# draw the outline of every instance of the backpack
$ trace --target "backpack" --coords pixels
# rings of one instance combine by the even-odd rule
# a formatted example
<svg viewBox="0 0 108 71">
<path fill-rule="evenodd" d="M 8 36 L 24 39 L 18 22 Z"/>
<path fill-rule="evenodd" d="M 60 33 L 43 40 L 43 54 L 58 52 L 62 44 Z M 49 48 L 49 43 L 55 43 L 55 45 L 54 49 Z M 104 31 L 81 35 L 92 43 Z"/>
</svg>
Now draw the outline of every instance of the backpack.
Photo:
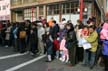
<svg viewBox="0 0 108 71">
<path fill-rule="evenodd" d="M 26 36 L 26 31 L 20 31 L 19 36 L 19 38 L 25 38 Z"/>
</svg>

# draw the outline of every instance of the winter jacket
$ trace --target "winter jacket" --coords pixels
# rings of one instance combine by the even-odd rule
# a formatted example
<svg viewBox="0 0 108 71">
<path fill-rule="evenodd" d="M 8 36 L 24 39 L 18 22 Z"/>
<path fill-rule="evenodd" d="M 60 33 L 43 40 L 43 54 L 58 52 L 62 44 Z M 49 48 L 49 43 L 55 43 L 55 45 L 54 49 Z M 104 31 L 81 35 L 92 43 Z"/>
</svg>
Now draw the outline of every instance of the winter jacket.
<svg viewBox="0 0 108 71">
<path fill-rule="evenodd" d="M 63 35 L 65 35 L 67 31 L 68 30 L 64 29 L 62 31 L 61 29 L 59 33 L 58 33 L 60 40 L 59 39 L 60 43 L 63 38 Z"/>
<path fill-rule="evenodd" d="M 32 32 L 30 34 L 30 43 L 32 44 L 36 44 L 38 41 L 37 32 L 37 28 L 31 29 Z"/>
<path fill-rule="evenodd" d="M 108 40 L 103 40 L 103 46 L 102 53 L 103 55 L 107 55 L 108 57 Z"/>
<path fill-rule="evenodd" d="M 98 35 L 96 31 L 95 31 L 88 36 L 90 37 L 85 38 L 91 45 L 92 46 L 90 50 L 92 52 L 96 52 L 97 51 L 98 43 Z"/>
<path fill-rule="evenodd" d="M 103 44 L 102 54 L 105 55 L 107 55 L 108 57 L 108 23 L 104 23 L 103 28 L 102 26 L 102 31 L 100 33 L 100 39 L 102 40 Z"/>
<path fill-rule="evenodd" d="M 42 37 L 45 33 L 45 29 L 43 27 L 39 27 L 38 30 L 38 39 L 41 39 L 42 41 Z"/>
<path fill-rule="evenodd" d="M 76 39 L 76 35 L 75 31 L 67 31 L 67 33 L 66 38 L 67 42 L 72 42 L 73 43 L 77 41 Z"/>
<path fill-rule="evenodd" d="M 66 42 L 65 38 L 64 40 L 63 38 L 60 44 L 60 50 L 67 50 L 65 46 Z"/>
<path fill-rule="evenodd" d="M 56 23 L 54 26 L 50 28 L 50 33 L 53 39 L 54 39 L 55 36 L 57 36 L 57 34 L 59 31 L 59 27 Z"/>
<path fill-rule="evenodd" d="M 103 28 L 102 26 L 102 31 L 100 33 L 100 39 L 103 40 L 108 40 L 108 23 L 104 23 Z"/>
<path fill-rule="evenodd" d="M 56 38 L 53 42 L 54 48 L 54 50 L 59 50 L 60 48 L 59 42 Z"/>
</svg>

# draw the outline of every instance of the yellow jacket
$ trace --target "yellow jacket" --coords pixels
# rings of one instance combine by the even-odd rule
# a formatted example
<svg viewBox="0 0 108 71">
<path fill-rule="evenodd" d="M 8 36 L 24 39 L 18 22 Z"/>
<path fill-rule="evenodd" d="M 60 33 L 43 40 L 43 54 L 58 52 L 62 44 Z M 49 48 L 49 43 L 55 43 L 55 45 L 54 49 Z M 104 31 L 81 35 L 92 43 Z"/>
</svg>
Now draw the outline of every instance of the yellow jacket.
<svg viewBox="0 0 108 71">
<path fill-rule="evenodd" d="M 91 45 L 92 46 L 90 50 L 92 52 L 96 52 L 97 51 L 98 43 L 98 35 L 96 31 L 95 31 L 88 36 L 90 37 L 85 38 Z"/>
</svg>

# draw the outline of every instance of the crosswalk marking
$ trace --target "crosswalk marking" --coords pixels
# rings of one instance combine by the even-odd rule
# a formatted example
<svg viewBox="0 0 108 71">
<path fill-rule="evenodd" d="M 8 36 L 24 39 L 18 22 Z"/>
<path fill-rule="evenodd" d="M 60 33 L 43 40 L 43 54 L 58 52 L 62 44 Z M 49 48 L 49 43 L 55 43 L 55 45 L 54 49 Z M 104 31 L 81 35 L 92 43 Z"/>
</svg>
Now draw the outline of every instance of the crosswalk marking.
<svg viewBox="0 0 108 71">
<path fill-rule="evenodd" d="M 18 53 L 16 54 L 14 54 L 5 56 L 1 56 L 0 59 L 1 60 L 14 57 L 26 55 L 27 53 L 22 54 Z"/>
<path fill-rule="evenodd" d="M 31 60 L 28 61 L 18 65 L 13 67 L 6 70 L 4 71 L 14 71 L 19 69 L 30 64 L 35 62 L 47 56 L 45 55 L 41 55 L 43 56 L 40 56 Z"/>
</svg>

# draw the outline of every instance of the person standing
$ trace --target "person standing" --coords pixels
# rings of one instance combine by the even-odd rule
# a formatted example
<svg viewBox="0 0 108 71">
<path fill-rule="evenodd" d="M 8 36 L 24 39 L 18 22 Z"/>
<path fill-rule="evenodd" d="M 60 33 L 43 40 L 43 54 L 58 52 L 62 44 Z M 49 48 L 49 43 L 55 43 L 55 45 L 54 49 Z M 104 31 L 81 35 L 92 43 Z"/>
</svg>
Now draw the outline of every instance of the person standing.
<svg viewBox="0 0 108 71">
<path fill-rule="evenodd" d="M 108 71 L 108 20 L 106 20 L 106 22 L 104 24 L 100 33 L 100 39 L 102 40 L 103 44 L 102 52 L 104 61 L 105 69 L 105 71 Z"/>
<path fill-rule="evenodd" d="M 68 50 L 65 45 L 66 45 L 66 36 L 64 34 L 62 41 L 61 39 L 60 48 L 60 52 L 62 52 L 62 55 L 60 59 L 62 62 L 66 62 L 66 64 L 69 60 L 69 55 Z"/>
<path fill-rule="evenodd" d="M 44 53 L 44 45 L 42 39 L 42 37 L 45 33 L 45 29 L 43 28 L 43 24 L 40 22 L 37 23 L 38 27 L 38 30 L 37 28 L 38 32 L 38 47 L 39 51 L 38 54 L 43 55 Z"/>
<path fill-rule="evenodd" d="M 59 50 L 60 48 L 59 39 L 56 35 L 53 42 L 53 44 L 55 53 L 57 54 L 55 55 L 58 60 L 59 58 Z"/>
<path fill-rule="evenodd" d="M 30 33 L 31 25 L 31 21 L 29 20 L 25 20 L 24 24 L 25 22 L 25 28 L 27 36 L 26 37 L 26 48 L 28 49 L 29 48 L 28 45 L 29 47 L 30 37 Z"/>
<path fill-rule="evenodd" d="M 46 41 L 46 46 L 47 56 L 48 60 L 45 62 L 51 62 L 52 60 L 53 48 L 53 42 L 49 31 L 48 33 L 47 31 L 46 35 L 46 39 L 45 43 Z"/>
<path fill-rule="evenodd" d="M 86 58 L 84 60 L 84 64 L 89 65 L 90 69 L 93 69 L 95 61 L 97 48 L 98 46 L 98 35 L 96 31 L 96 27 L 93 25 L 89 27 L 89 33 L 90 33 L 88 37 L 85 37 L 85 41 L 86 39 L 88 43 L 89 42 L 91 44 L 91 48 L 89 49 L 85 52 Z M 89 58 L 90 58 L 90 59 L 89 60 Z"/>
<path fill-rule="evenodd" d="M 18 35 L 17 37 L 18 29 L 18 23 L 14 23 L 15 25 L 13 27 L 13 32 L 12 30 L 13 38 L 13 47 L 14 51 L 19 51 L 18 44 Z"/>
<path fill-rule="evenodd" d="M 53 16 L 48 22 L 48 26 L 51 27 L 54 25 L 53 20 L 54 22 Z"/>
<path fill-rule="evenodd" d="M 10 39 L 11 33 L 10 35 L 11 31 L 11 28 L 13 28 L 9 25 L 11 24 L 7 24 L 7 27 L 5 33 L 6 33 L 5 42 L 6 40 L 5 45 L 5 47 L 9 47 L 10 43 Z"/>
<path fill-rule="evenodd" d="M 19 27 L 18 30 L 18 39 L 19 43 L 18 41 L 19 47 L 19 49 L 20 53 L 24 53 L 26 50 L 26 38 L 27 36 L 25 28 L 25 23 L 23 22 L 21 22 Z"/>
<path fill-rule="evenodd" d="M 35 25 L 36 24 L 32 24 L 31 26 L 30 35 L 30 43 L 29 41 L 30 47 L 30 53 L 31 51 L 32 55 L 36 55 L 36 53 L 38 50 L 38 43 L 36 42 L 38 42 L 37 29 Z"/>
<path fill-rule="evenodd" d="M 81 32 L 84 25 L 83 25 L 82 21 L 78 20 L 77 21 L 77 26 L 76 24 L 75 29 L 76 33 L 77 41 L 80 42 L 81 36 Z M 77 51 L 77 55 L 76 53 L 78 61 L 78 62 L 82 62 L 83 60 L 83 55 L 84 49 L 83 51 L 82 45 L 81 47 L 78 43 Z M 80 54 L 80 55 L 79 56 L 79 54 Z"/>
<path fill-rule="evenodd" d="M 76 47 L 77 43 L 76 33 L 75 33 L 73 25 L 70 23 L 69 22 L 66 26 L 66 31 L 67 29 L 66 36 L 66 45 L 65 45 L 67 48 L 69 52 L 69 60 L 70 64 L 68 65 L 73 66 L 76 64 L 76 59 L 77 61 L 76 56 L 76 49 L 77 45 Z"/>
</svg>

